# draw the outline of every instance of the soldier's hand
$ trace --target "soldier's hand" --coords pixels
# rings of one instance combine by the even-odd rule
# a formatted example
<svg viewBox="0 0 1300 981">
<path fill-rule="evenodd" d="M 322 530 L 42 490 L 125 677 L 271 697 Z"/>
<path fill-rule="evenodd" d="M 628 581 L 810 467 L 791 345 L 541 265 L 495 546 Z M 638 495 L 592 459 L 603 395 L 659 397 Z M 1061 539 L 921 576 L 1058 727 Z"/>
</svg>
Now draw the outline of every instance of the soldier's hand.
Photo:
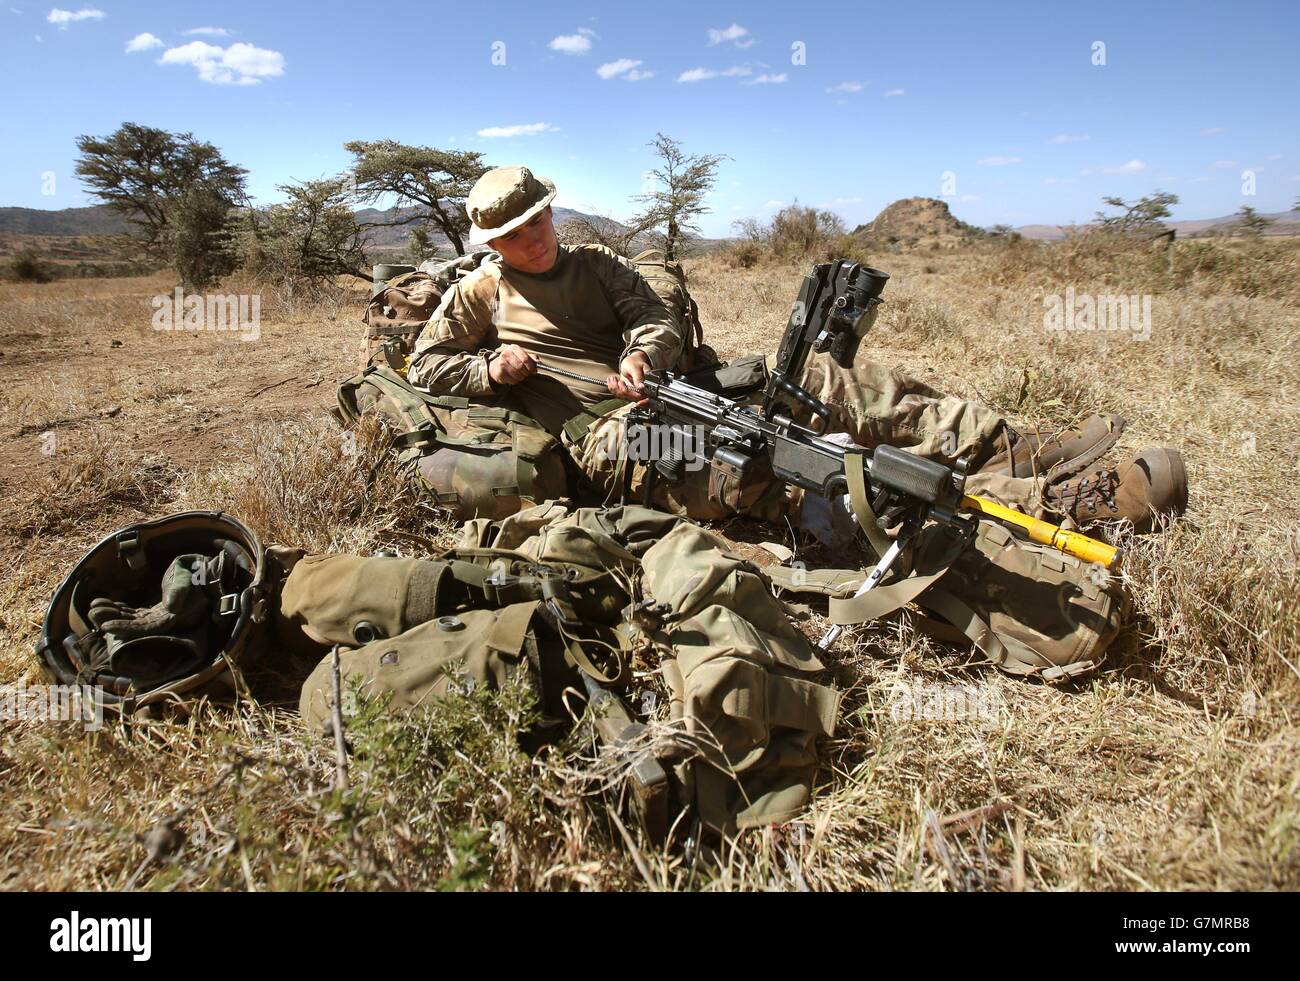
<svg viewBox="0 0 1300 981">
<path fill-rule="evenodd" d="M 643 398 L 642 385 L 645 375 L 652 367 L 648 358 L 642 351 L 634 351 L 621 361 L 619 374 L 609 376 L 606 380 L 607 386 L 613 395 L 631 400 L 637 400 Z"/>
<path fill-rule="evenodd" d="M 515 385 L 537 372 L 537 363 L 530 353 L 519 345 L 507 345 L 498 349 L 495 356 L 489 363 L 488 372 L 491 380 L 499 384 Z"/>
</svg>

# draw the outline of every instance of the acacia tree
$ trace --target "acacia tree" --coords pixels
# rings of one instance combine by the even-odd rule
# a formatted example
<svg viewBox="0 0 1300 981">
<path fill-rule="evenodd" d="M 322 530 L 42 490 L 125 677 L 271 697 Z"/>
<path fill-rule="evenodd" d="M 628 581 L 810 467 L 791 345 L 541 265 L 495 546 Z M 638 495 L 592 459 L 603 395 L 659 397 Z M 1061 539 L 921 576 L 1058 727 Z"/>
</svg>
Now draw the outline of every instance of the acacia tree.
<svg viewBox="0 0 1300 981">
<path fill-rule="evenodd" d="M 464 203 L 474 183 L 489 169 L 478 152 L 441 150 L 429 147 L 404 145 L 391 140 L 347 142 L 343 147 L 356 158 L 351 170 L 359 203 L 373 203 L 392 197 L 415 209 L 406 214 L 394 207 L 390 220 L 365 223 L 367 227 L 389 227 L 420 222 L 434 226 L 454 247 L 458 255 L 465 254 L 464 238 L 471 226 Z"/>
<path fill-rule="evenodd" d="M 1256 238 L 1261 236 L 1266 228 L 1274 224 L 1274 219 L 1262 215 L 1254 208 L 1250 206 L 1243 206 L 1237 214 L 1237 221 L 1234 227 L 1246 236 Z"/>
<path fill-rule="evenodd" d="M 191 133 L 178 134 L 127 122 L 109 137 L 78 136 L 76 144 L 81 155 L 74 170 L 94 195 L 138 228 L 138 237 L 132 239 L 149 257 L 165 261 L 175 268 L 186 284 L 200 286 L 233 269 L 235 258 L 223 231 L 231 210 L 244 203 L 247 171 L 226 161 L 214 145 L 196 140 Z"/>
<path fill-rule="evenodd" d="M 648 229 L 660 229 L 665 257 L 670 260 L 677 258 L 678 247 L 688 232 L 699 232 L 694 219 L 710 211 L 703 199 L 716 181 L 718 164 L 729 157 L 719 154 L 688 155 L 682 151 L 680 142 L 658 132 L 651 145 L 662 163 L 649 173 L 659 184 L 658 189 L 634 198 L 647 206 L 630 220 L 630 225 Z"/>
<path fill-rule="evenodd" d="M 565 244 L 573 245 L 596 243 L 606 246 L 621 256 L 630 257 L 638 239 L 650 231 L 654 223 L 645 224 L 643 218 L 639 216 L 626 225 L 602 214 L 572 216 L 557 229 L 558 239 Z"/>
<path fill-rule="evenodd" d="M 1179 203 L 1178 195 L 1157 190 L 1154 194 L 1143 197 L 1130 204 L 1121 198 L 1112 196 L 1103 198 L 1103 203 L 1113 208 L 1120 209 L 1120 214 L 1108 215 L 1101 211 L 1096 212 L 1096 220 L 1103 230 L 1122 234 L 1164 231 L 1162 220 L 1171 216 L 1170 206 Z"/>
<path fill-rule="evenodd" d="M 359 226 L 351 205 L 349 187 L 340 178 L 279 185 L 278 190 L 288 198 L 284 203 L 271 206 L 261 211 L 248 210 L 239 221 L 240 248 L 245 266 L 255 276 L 274 283 L 291 292 L 299 284 L 320 289 L 339 275 L 350 275 L 367 280 L 364 230 Z"/>
</svg>

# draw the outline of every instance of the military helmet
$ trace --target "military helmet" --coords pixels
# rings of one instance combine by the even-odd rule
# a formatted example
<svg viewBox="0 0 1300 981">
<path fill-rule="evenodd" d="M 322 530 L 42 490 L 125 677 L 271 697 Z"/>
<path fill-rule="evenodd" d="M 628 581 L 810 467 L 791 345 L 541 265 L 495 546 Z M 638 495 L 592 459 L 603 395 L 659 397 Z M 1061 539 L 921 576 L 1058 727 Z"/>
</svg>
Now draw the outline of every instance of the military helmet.
<svg viewBox="0 0 1300 981">
<path fill-rule="evenodd" d="M 222 678 L 247 655 L 266 617 L 267 557 L 256 535 L 240 521 L 222 512 L 191 511 L 128 526 L 107 536 L 78 562 L 56 591 L 47 612 L 36 653 L 46 673 L 59 684 L 101 686 L 103 703 L 128 710 L 190 691 Z"/>
</svg>

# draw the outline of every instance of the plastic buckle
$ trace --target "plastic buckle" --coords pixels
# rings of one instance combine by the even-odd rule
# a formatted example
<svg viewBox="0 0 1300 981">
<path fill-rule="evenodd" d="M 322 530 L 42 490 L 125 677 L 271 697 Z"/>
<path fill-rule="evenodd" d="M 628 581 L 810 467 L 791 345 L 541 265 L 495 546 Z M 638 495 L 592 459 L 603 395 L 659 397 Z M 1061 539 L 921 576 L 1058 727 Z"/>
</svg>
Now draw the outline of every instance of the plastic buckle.
<svg viewBox="0 0 1300 981">
<path fill-rule="evenodd" d="M 118 535 L 116 539 L 119 557 L 123 559 L 131 571 L 138 574 L 146 570 L 147 565 L 146 558 L 140 547 L 140 537 L 138 531 L 127 531 Z"/>
<path fill-rule="evenodd" d="M 240 606 L 240 593 L 223 594 L 220 598 L 218 616 L 226 616 L 238 614 Z"/>
</svg>

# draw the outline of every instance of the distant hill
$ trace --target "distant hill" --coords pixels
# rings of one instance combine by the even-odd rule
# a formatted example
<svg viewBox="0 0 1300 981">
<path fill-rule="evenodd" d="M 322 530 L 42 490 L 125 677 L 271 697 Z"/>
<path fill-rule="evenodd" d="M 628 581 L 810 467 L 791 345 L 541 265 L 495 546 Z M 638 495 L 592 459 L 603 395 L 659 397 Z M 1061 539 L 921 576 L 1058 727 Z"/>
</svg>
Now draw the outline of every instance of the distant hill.
<svg viewBox="0 0 1300 981">
<path fill-rule="evenodd" d="M 1174 229 L 1180 238 L 1222 233 L 1229 234 L 1238 221 L 1236 214 L 1216 218 L 1165 222 L 1166 227 Z M 1042 240 L 1058 240 L 1064 238 L 1070 229 L 1085 230 L 1093 225 L 1065 226 L 1037 224 L 1021 226 L 1014 229 L 1026 238 Z M 1275 223 L 1264 231 L 1264 235 L 1300 235 L 1300 212 L 1289 211 L 1267 214 L 1263 217 L 1274 219 Z"/>
<path fill-rule="evenodd" d="M 101 205 L 97 206 L 51 210 L 46 210 L 16 207 L 0 207 L 0 232 L 31 235 L 68 236 L 127 234 L 133 226 L 108 207 Z"/>
<path fill-rule="evenodd" d="M 85 236 L 124 234 L 132 230 L 132 226 L 105 205 L 52 211 L 16 207 L 0 208 L 0 235 Z M 413 224 L 368 229 L 368 251 L 380 253 L 406 253 Z M 359 222 L 393 221 L 395 217 L 405 217 L 422 213 L 424 209 L 412 207 L 400 209 L 361 208 L 355 213 Z M 553 215 L 557 229 L 573 219 L 581 219 L 598 228 L 608 224 L 621 229 L 616 221 L 553 205 Z M 695 249 L 705 249 L 721 244 L 723 240 L 693 239 L 692 244 Z M 441 234 L 431 229 L 431 242 L 436 246 L 447 246 L 448 242 Z"/>
<path fill-rule="evenodd" d="M 953 248 L 985 236 L 987 232 L 954 218 L 946 202 L 934 198 L 914 197 L 892 202 L 870 222 L 854 228 L 853 235 L 885 244 L 919 248 Z"/>
<path fill-rule="evenodd" d="M 0 208 L 0 233 L 49 236 L 77 236 L 125 234 L 134 229 L 132 225 L 107 206 L 97 206 L 49 210 L 15 207 Z M 410 225 L 375 229 L 371 231 L 372 245 L 383 248 L 406 248 L 411 230 Z M 358 221 L 392 220 L 395 211 L 367 208 L 357 211 Z M 576 217 L 595 220 L 590 216 L 566 208 L 554 207 L 556 226 Z M 416 208 L 405 208 L 396 213 L 403 217 L 417 212 Z M 439 235 L 434 237 L 436 243 L 446 243 Z"/>
<path fill-rule="evenodd" d="M 368 240 L 371 249 L 405 249 L 409 243 L 413 224 L 391 226 L 368 230 Z M 379 221 L 388 221 L 425 213 L 425 208 L 410 207 L 384 210 L 372 208 L 360 209 L 356 211 L 357 220 L 363 224 Z M 574 218 L 581 218 L 591 221 L 597 221 L 594 217 L 574 210 L 553 206 L 553 220 L 557 227 Z M 436 245 L 448 245 L 446 238 L 431 228 L 430 241 Z"/>
</svg>

